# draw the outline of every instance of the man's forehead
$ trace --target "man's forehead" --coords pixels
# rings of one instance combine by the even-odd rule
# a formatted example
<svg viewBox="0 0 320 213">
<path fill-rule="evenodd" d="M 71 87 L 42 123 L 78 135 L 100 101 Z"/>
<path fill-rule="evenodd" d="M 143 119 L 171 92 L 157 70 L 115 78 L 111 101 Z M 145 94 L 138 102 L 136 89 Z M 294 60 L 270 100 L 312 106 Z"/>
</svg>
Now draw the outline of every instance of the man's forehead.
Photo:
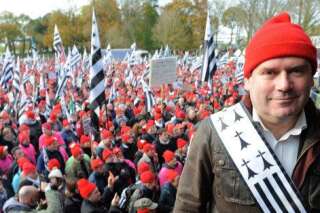
<svg viewBox="0 0 320 213">
<path fill-rule="evenodd" d="M 311 70 L 311 65 L 309 61 L 303 58 L 295 57 L 283 57 L 281 58 L 276 58 L 268 60 L 260 64 L 256 69 L 276 70 L 281 69 L 292 69 L 300 67 L 310 67 Z"/>
</svg>

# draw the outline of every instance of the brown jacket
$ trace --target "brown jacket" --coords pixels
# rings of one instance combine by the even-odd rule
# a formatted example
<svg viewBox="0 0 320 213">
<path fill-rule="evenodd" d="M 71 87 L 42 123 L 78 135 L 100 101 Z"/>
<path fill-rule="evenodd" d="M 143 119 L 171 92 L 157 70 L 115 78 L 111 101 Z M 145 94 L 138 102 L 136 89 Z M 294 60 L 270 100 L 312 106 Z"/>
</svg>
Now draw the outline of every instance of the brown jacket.
<svg viewBox="0 0 320 213">
<path fill-rule="evenodd" d="M 175 213 L 189 213 L 196 212 L 203 213 L 208 212 L 231 213 L 235 213 L 239 212 L 243 213 L 260 212 L 254 200 L 251 196 L 249 190 L 245 184 L 230 157 L 229 157 L 210 120 L 208 119 L 201 123 L 190 146 L 189 152 L 185 166 L 183 170 L 179 185 L 174 210 Z M 320 212 L 320 112 L 315 108 L 313 103 L 309 101 L 305 108 L 307 123 L 308 127 L 302 133 L 300 137 L 300 144 L 297 163 L 293 172 L 292 179 L 302 195 L 304 203 L 309 212 Z"/>
</svg>

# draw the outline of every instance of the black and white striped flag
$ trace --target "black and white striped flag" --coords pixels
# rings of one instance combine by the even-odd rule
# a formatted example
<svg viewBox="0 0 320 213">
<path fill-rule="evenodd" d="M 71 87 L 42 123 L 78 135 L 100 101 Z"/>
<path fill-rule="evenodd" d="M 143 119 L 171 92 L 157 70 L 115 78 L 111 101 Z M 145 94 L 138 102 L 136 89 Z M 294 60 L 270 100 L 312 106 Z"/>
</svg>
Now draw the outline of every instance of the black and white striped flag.
<svg viewBox="0 0 320 213">
<path fill-rule="evenodd" d="M 53 49 L 54 48 L 56 55 L 60 62 L 60 63 L 64 63 L 66 59 L 65 54 L 65 53 L 61 37 L 60 38 L 60 33 L 59 33 L 57 25 L 55 25 L 54 30 Z"/>
<path fill-rule="evenodd" d="M 74 45 L 71 52 L 70 66 L 71 70 L 75 69 L 77 65 L 81 62 L 81 56 L 76 46 Z"/>
<path fill-rule="evenodd" d="M 243 71 L 244 61 L 244 59 L 245 61 L 244 56 L 243 57 L 242 55 L 238 57 L 236 66 L 235 77 L 238 84 L 239 84 L 243 83 L 244 79 Z"/>
<path fill-rule="evenodd" d="M 5 57 L 2 71 L 1 76 L 1 84 L 2 88 L 7 89 L 8 89 L 8 82 L 13 79 L 13 60 L 10 52 L 8 47 L 7 46 Z"/>
<path fill-rule="evenodd" d="M 15 91 L 15 94 L 18 94 L 20 90 L 20 59 L 18 56 L 16 66 L 14 70 L 13 83 L 13 87 Z"/>
<path fill-rule="evenodd" d="M 204 82 L 204 81 L 209 83 L 217 67 L 216 62 L 214 42 L 213 35 L 211 31 L 211 29 L 209 11 L 208 11 L 206 24 L 206 28 L 204 42 L 205 51 L 203 57 L 203 64 L 201 74 L 201 81 Z"/>
<path fill-rule="evenodd" d="M 144 92 L 145 100 L 146 111 L 150 113 L 151 113 L 152 109 L 152 108 L 155 104 L 155 101 L 154 96 L 151 90 L 144 80 L 142 78 L 141 82 L 142 86 Z"/>
<path fill-rule="evenodd" d="M 93 9 L 92 22 L 91 47 L 90 73 L 90 90 L 89 101 L 93 108 L 94 109 L 95 109 L 99 106 L 103 105 L 105 102 L 105 79 L 102 60 L 102 56 L 101 52 L 99 35 L 97 22 L 96 19 L 94 10 Z"/>
</svg>

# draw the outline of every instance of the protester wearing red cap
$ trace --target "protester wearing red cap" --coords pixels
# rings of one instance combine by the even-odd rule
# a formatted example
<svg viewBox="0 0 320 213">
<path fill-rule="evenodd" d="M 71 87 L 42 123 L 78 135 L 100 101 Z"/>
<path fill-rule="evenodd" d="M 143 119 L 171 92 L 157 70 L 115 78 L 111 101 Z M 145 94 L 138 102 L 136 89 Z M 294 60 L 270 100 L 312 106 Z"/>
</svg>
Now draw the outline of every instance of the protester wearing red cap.
<svg viewBox="0 0 320 213">
<path fill-rule="evenodd" d="M 157 192 L 155 188 L 156 184 L 156 177 L 153 172 L 149 171 L 144 171 L 140 176 L 141 186 L 137 189 L 134 192 L 130 199 L 129 210 L 130 212 L 141 208 L 144 209 L 148 209 L 147 207 L 151 207 L 152 201 L 155 197 Z M 140 199 L 146 199 L 146 198 L 150 199 L 151 203 L 148 200 L 147 202 Z M 156 205 L 152 205 L 152 208 L 149 209 L 156 209 Z"/>
<path fill-rule="evenodd" d="M 87 154 L 83 153 L 82 149 L 78 143 L 72 143 L 69 147 L 72 155 L 67 161 L 65 170 L 66 176 L 72 178 L 76 179 L 80 179 L 82 177 L 88 178 L 90 174 L 91 169 L 90 168 L 90 158 Z"/>
<path fill-rule="evenodd" d="M 304 207 L 304 211 L 320 211 L 317 198 L 320 194 L 320 183 L 313 174 L 314 168 L 320 168 L 320 161 L 310 160 L 318 158 L 320 148 L 319 124 L 320 114 L 313 103 L 309 98 L 310 91 L 313 84 L 313 76 L 317 67 L 317 52 L 309 37 L 300 26 L 291 22 L 290 16 L 286 13 L 281 13 L 265 22 L 250 40 L 246 49 L 244 68 L 244 85 L 248 94 L 244 96 L 243 103 L 249 113 L 246 116 L 259 127 L 261 135 L 269 145 L 271 154 L 277 157 L 279 163 L 283 169 L 279 175 L 285 175 L 292 178 L 293 188 L 298 190 L 299 196 L 295 193 L 291 186 L 287 186 L 285 190 L 292 190 L 291 196 L 302 197 Z M 183 173 L 180 180 L 174 212 L 200 212 L 205 211 L 205 206 L 210 206 L 209 211 L 226 212 L 247 212 L 272 211 L 269 206 L 264 205 L 260 202 L 256 202 L 260 196 L 251 188 L 247 187 L 248 178 L 240 174 L 232 162 L 231 158 L 224 147 L 222 139 L 218 135 L 222 130 L 214 127 L 210 119 L 206 119 L 199 127 L 191 143 Z M 257 171 L 256 167 L 262 159 L 258 158 L 243 159 L 249 171 Z M 245 138 L 245 133 L 249 134 L 249 127 L 247 132 L 240 132 L 242 138 L 251 145 L 246 156 L 255 156 L 256 144 L 250 142 L 250 137 Z M 280 191 L 279 185 L 272 185 L 268 188 L 272 191 Z M 233 156 L 243 155 L 240 148 Z M 271 172 L 263 180 L 268 180 L 273 177 Z M 287 198 L 279 198 L 280 203 L 284 202 Z M 289 207 L 284 207 L 284 211 L 291 211 Z M 234 180 L 242 180 L 236 185 Z M 261 180 L 257 178 L 256 183 Z"/>
<path fill-rule="evenodd" d="M 177 160 L 183 165 L 184 165 L 187 153 L 188 145 L 187 141 L 181 138 L 178 138 L 177 143 L 177 149 L 175 153 L 176 157 Z M 190 131 L 191 133 L 193 132 L 191 131 Z"/>
<path fill-rule="evenodd" d="M 151 169 L 151 171 L 155 172 L 158 164 L 158 159 L 155 153 L 155 149 L 154 145 L 150 144 L 151 143 L 147 143 L 143 145 L 143 154 L 141 158 L 140 159 L 137 164 L 138 166 L 143 162 L 145 162 L 149 164 Z"/>
<path fill-rule="evenodd" d="M 96 185 L 93 183 L 84 178 L 77 180 L 77 188 L 83 200 L 81 207 L 81 212 L 107 212 L 108 210 L 104 202 L 101 202 L 102 200 L 101 194 L 98 189 Z M 105 199 L 107 198 L 102 198 Z"/>
<path fill-rule="evenodd" d="M 102 153 L 102 157 L 103 161 L 107 163 L 113 161 L 113 152 L 109 149 L 104 149 Z"/>
<path fill-rule="evenodd" d="M 26 157 L 33 163 L 35 164 L 36 162 L 36 151 L 33 145 L 29 143 L 31 142 L 30 141 L 29 137 L 28 132 L 21 132 L 18 136 L 19 146 L 23 152 Z"/>
<path fill-rule="evenodd" d="M 25 179 L 29 178 L 29 180 L 33 180 L 34 182 L 36 181 L 38 177 L 36 167 L 35 165 L 29 162 L 25 162 L 22 167 L 22 172 L 20 178 L 20 182 Z"/>
<path fill-rule="evenodd" d="M 135 143 L 134 144 L 134 139 L 132 135 L 127 133 L 126 133 L 121 136 L 121 142 L 120 148 L 123 154 L 124 158 L 130 160 L 130 161 L 134 161 L 136 152 L 137 152 L 137 147 Z"/>
<path fill-rule="evenodd" d="M 176 194 L 179 181 L 179 174 L 174 170 L 171 169 L 167 171 L 166 175 L 166 179 L 168 180 L 165 184 L 160 187 L 160 195 L 158 205 L 159 203 L 159 212 L 172 212 L 175 202 Z"/>
<path fill-rule="evenodd" d="M 65 161 L 62 155 L 59 150 L 59 145 L 55 136 L 50 136 L 44 135 L 43 139 L 44 147 L 41 152 L 37 160 L 37 168 L 39 172 L 45 176 L 47 176 L 49 173 L 47 166 L 49 160 L 53 159 L 57 159 L 59 162 L 61 167 L 60 168 L 62 172 L 63 173 L 64 173 L 65 165 Z"/>
<path fill-rule="evenodd" d="M 163 164 L 161 169 L 160 170 L 158 175 L 160 187 L 164 185 L 164 184 L 168 182 L 167 175 L 168 171 L 172 170 L 176 171 L 179 175 L 181 175 L 183 166 L 182 165 L 181 163 L 176 160 L 175 153 L 169 150 L 167 150 L 163 153 L 163 157 L 165 161 L 165 164 Z"/>
<path fill-rule="evenodd" d="M 58 160 L 54 158 L 52 160 L 51 158 L 48 162 L 47 167 L 48 165 L 48 170 L 50 171 L 54 169 L 60 169 L 60 164 Z"/>
<path fill-rule="evenodd" d="M 69 155 L 70 151 L 69 147 L 73 142 L 77 142 L 78 140 L 78 139 L 76 135 L 71 126 L 70 122 L 66 119 L 64 119 L 62 123 L 63 123 L 63 128 L 61 132 L 61 137 L 62 137 L 64 141 L 66 146 L 66 150 L 68 153 Z"/>
<path fill-rule="evenodd" d="M 103 194 L 105 188 L 107 184 L 107 179 L 104 173 L 104 168 L 103 170 L 104 163 L 101 159 L 97 158 L 98 159 L 92 159 L 91 162 L 91 168 L 93 172 L 90 175 L 88 180 L 93 183 L 97 186 L 101 194 L 102 192 Z"/>
</svg>

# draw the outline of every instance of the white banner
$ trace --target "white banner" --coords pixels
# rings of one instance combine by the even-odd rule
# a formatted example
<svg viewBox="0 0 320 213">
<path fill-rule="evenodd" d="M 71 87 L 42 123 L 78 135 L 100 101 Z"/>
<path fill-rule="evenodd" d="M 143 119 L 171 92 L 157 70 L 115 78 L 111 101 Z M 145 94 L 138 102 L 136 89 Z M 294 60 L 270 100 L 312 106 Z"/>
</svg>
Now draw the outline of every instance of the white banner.
<svg viewBox="0 0 320 213">
<path fill-rule="evenodd" d="M 152 59 L 150 63 L 150 71 L 151 69 L 149 86 L 152 87 L 159 87 L 164 84 L 172 83 L 177 80 L 176 72 L 177 62 L 177 58 L 175 57 L 163 57 L 165 58 Z"/>
</svg>

